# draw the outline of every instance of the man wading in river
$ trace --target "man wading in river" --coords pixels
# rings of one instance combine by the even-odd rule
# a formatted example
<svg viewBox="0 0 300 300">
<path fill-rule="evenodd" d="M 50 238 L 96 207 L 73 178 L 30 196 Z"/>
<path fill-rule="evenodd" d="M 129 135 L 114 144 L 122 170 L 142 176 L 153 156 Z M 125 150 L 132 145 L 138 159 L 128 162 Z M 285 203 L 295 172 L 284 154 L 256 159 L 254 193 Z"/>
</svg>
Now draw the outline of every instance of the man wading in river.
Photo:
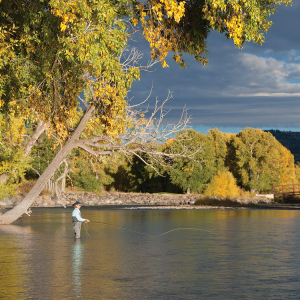
<svg viewBox="0 0 300 300">
<path fill-rule="evenodd" d="M 79 201 L 76 201 L 73 205 L 74 209 L 72 213 L 72 220 L 73 226 L 75 233 L 75 239 L 80 238 L 81 227 L 81 223 L 84 222 L 91 222 L 87 219 L 83 219 L 81 216 L 81 212 L 80 211 L 81 205 Z"/>
</svg>

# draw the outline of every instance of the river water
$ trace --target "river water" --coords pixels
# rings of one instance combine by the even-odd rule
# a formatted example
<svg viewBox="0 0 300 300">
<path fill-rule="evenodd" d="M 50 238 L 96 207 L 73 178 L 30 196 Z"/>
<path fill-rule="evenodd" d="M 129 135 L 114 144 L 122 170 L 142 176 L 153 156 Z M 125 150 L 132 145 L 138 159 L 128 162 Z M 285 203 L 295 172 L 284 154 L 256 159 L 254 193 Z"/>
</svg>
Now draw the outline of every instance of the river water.
<svg viewBox="0 0 300 300">
<path fill-rule="evenodd" d="M 71 219 L 72 208 L 35 208 L 31 217 L 25 216 L 17 221 L 14 225 L 0 226 L 0 298 L 7 299 L 171 299 L 300 299 L 300 211 L 294 210 L 224 210 L 220 209 L 202 210 L 128 209 L 117 207 L 82 207 L 82 217 L 92 220 L 86 227 L 83 223 L 81 240 L 74 240 Z"/>
</svg>

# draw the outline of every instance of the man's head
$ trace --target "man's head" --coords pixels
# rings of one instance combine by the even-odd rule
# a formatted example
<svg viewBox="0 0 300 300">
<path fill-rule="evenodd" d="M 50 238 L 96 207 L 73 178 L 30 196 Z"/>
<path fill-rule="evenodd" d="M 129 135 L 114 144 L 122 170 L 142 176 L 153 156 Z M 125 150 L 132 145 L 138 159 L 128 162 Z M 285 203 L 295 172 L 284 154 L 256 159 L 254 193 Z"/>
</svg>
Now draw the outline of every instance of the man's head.
<svg viewBox="0 0 300 300">
<path fill-rule="evenodd" d="M 78 201 L 76 201 L 73 205 L 73 207 L 78 208 L 80 208 L 81 207 L 81 203 Z"/>
</svg>

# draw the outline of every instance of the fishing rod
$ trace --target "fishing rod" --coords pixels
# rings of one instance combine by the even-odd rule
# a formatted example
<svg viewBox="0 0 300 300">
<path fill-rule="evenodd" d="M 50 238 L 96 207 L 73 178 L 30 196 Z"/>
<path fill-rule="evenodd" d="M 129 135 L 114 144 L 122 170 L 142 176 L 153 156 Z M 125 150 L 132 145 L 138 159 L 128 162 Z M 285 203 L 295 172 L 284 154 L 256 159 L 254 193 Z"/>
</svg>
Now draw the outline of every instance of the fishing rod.
<svg viewBox="0 0 300 300">
<path fill-rule="evenodd" d="M 133 230 L 132 229 L 117 225 L 104 222 L 94 221 L 91 222 L 96 223 L 102 224 L 119 228 L 130 231 L 143 235 L 148 236 L 152 238 L 157 238 L 175 231 L 183 230 L 187 230 L 202 231 L 210 233 L 215 235 L 219 235 L 215 233 L 207 230 L 205 230 L 198 228 L 186 227 L 188 228 L 177 228 L 170 230 L 158 235 L 150 235 L 139 231 Z"/>
</svg>

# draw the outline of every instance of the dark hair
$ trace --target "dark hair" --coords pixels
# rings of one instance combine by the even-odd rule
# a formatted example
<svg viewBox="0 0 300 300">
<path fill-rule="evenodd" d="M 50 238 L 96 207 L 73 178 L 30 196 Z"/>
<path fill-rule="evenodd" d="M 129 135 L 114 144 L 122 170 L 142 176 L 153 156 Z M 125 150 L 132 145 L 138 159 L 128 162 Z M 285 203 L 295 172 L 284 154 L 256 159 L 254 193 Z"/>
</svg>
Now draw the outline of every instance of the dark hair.
<svg viewBox="0 0 300 300">
<path fill-rule="evenodd" d="M 78 201 L 76 201 L 72 206 L 74 207 L 76 205 L 80 205 L 82 204 Z"/>
</svg>

